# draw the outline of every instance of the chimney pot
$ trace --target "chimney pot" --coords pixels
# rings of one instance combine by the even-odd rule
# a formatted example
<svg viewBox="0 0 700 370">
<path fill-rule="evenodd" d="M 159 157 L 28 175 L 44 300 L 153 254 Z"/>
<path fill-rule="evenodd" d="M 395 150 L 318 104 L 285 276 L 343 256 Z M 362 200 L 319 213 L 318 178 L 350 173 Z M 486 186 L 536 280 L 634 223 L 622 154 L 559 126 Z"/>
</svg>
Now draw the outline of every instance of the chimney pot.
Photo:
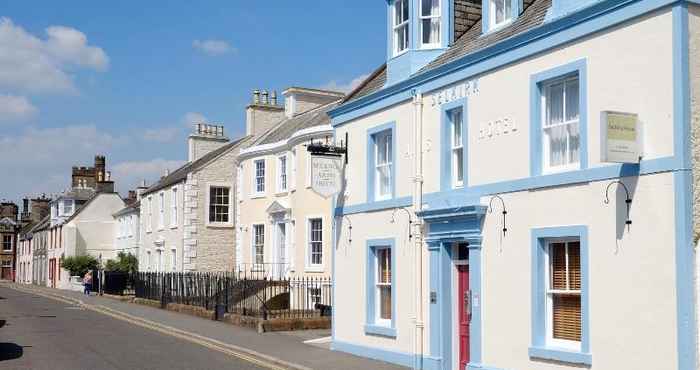
<svg viewBox="0 0 700 370">
<path fill-rule="evenodd" d="M 255 104 L 259 104 L 260 102 L 260 90 L 257 89 L 253 91 L 253 103 Z"/>
<path fill-rule="evenodd" d="M 270 100 L 270 104 L 276 106 L 277 104 L 277 94 L 276 90 L 273 90 L 271 94 Z"/>
<path fill-rule="evenodd" d="M 262 104 L 266 104 L 265 105 L 269 104 L 268 96 L 269 94 L 267 90 L 263 90 L 262 95 Z"/>
</svg>

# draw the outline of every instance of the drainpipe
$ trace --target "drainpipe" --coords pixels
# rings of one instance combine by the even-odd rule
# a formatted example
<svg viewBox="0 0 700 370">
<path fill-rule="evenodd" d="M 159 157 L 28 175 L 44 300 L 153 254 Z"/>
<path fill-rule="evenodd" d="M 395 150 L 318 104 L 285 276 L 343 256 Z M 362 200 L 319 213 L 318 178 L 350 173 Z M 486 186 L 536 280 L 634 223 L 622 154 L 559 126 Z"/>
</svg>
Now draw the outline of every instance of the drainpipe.
<svg viewBox="0 0 700 370">
<path fill-rule="evenodd" d="M 415 272 L 416 298 L 415 338 L 414 349 L 415 356 L 414 369 L 423 369 L 424 339 L 423 286 L 423 254 L 422 221 L 420 217 L 416 217 L 416 221 L 414 224 L 413 238 L 415 245 Z M 423 151 L 422 147 L 423 111 L 423 101 L 422 94 L 418 91 L 413 90 L 413 97 L 415 134 L 414 153 L 415 169 L 413 207 L 416 214 L 420 212 L 422 208 L 423 198 L 423 167 L 422 163 Z"/>
</svg>

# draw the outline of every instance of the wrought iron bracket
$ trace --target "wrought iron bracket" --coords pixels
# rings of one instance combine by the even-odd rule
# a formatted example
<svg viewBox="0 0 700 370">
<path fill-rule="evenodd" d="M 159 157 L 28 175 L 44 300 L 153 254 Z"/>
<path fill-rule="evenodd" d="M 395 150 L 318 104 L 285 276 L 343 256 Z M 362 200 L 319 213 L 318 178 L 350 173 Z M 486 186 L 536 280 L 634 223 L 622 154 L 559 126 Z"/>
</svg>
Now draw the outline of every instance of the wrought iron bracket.
<svg viewBox="0 0 700 370">
<path fill-rule="evenodd" d="M 352 230 L 353 228 L 351 220 L 348 216 L 349 215 L 343 215 L 339 217 L 342 220 L 347 220 L 349 226 L 348 229 L 348 243 L 351 244 L 352 242 Z"/>
<path fill-rule="evenodd" d="M 612 185 L 617 184 L 621 185 L 625 192 L 626 196 L 625 200 L 627 212 L 627 217 L 625 223 L 628 227 L 632 224 L 630 217 L 630 209 L 632 201 L 629 191 L 627 187 L 624 183 L 619 180 L 615 180 L 608 184 L 606 188 L 605 194 L 605 198 L 604 203 L 609 204 L 610 203 L 609 196 L 609 191 Z"/>
<path fill-rule="evenodd" d="M 316 142 L 312 139 L 309 144 L 305 145 L 308 151 L 311 155 L 322 156 L 326 156 L 337 157 L 344 156 L 345 164 L 349 163 L 348 162 L 348 145 L 349 137 L 347 132 L 345 135 L 345 141 L 341 140 L 340 145 L 336 145 L 331 143 L 328 137 L 326 137 L 325 142 L 320 141 Z"/>
<path fill-rule="evenodd" d="M 506 217 L 508 212 L 507 212 L 505 204 L 503 199 L 498 195 L 495 195 L 491 197 L 489 204 L 489 213 L 493 213 L 493 203 L 494 199 L 497 199 L 501 201 L 503 212 L 502 210 L 503 221 L 503 225 L 502 232 L 503 230 L 503 234 L 504 238 L 507 232 L 506 219 Z"/>
<path fill-rule="evenodd" d="M 411 229 L 413 224 L 413 219 L 412 219 L 410 211 L 405 208 L 395 208 L 392 213 L 391 219 L 391 223 L 395 223 L 396 221 L 396 214 L 399 210 L 403 210 L 407 215 L 408 219 L 408 233 L 409 243 L 412 239 L 412 233 Z"/>
</svg>

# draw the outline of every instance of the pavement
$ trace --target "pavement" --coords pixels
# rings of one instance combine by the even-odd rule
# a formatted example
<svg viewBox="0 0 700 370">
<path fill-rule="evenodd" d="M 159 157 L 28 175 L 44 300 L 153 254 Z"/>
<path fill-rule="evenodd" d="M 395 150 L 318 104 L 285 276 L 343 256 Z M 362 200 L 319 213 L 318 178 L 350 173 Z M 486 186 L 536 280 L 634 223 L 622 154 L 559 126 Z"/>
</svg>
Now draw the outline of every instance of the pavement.
<svg viewBox="0 0 700 370">
<path fill-rule="evenodd" d="M 49 297 L 101 315 L 186 341 L 195 346 L 204 347 L 226 354 L 235 359 L 244 359 L 254 364 L 263 368 L 271 368 L 305 370 L 320 370 L 324 369 L 341 370 L 403 370 L 407 368 L 330 350 L 329 341 L 322 338 L 330 336 L 330 330 L 318 330 L 291 332 L 276 332 L 260 334 L 253 330 L 193 316 L 99 296 L 86 296 L 78 292 L 9 283 L 1 283 L 0 297 L 7 293 L 9 288 L 18 289 L 22 292 Z M 191 369 L 210 368 L 208 362 L 202 367 L 186 367 Z M 142 362 L 140 367 L 128 368 L 141 368 L 149 362 Z M 249 369 L 246 367 L 232 367 L 238 369 Z M 0 329 L 1 339 L 4 330 Z M 111 368 L 98 366 L 92 368 Z"/>
</svg>

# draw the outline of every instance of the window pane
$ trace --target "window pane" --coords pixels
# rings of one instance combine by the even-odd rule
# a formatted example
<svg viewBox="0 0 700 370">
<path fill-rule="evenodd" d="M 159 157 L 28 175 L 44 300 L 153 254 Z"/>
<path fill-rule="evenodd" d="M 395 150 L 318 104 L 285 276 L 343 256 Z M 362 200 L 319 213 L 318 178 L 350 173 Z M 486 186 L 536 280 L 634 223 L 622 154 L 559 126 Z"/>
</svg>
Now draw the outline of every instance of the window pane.
<svg viewBox="0 0 700 370">
<path fill-rule="evenodd" d="M 566 340 L 577 341 L 581 341 L 581 300 L 580 295 L 554 295 L 553 300 L 553 332 L 552 334 L 553 338 Z"/>
<path fill-rule="evenodd" d="M 439 7 L 440 1 L 438 0 L 422 0 L 421 3 L 421 15 L 424 16 L 439 15 L 439 11 L 440 11 Z"/>
<path fill-rule="evenodd" d="M 456 179 L 458 182 L 462 182 L 464 177 L 464 168 L 463 153 L 463 149 L 459 149 L 455 150 L 455 165 Z"/>
<path fill-rule="evenodd" d="M 409 17 L 409 11 L 408 0 L 398 0 L 400 1 L 397 1 L 401 3 L 401 16 L 402 14 L 401 22 L 403 22 L 408 21 Z"/>
<path fill-rule="evenodd" d="M 568 246 L 568 276 L 570 288 L 572 290 L 581 290 L 581 278 L 580 255 L 580 242 L 571 242 Z"/>
<path fill-rule="evenodd" d="M 424 19 L 422 21 L 422 42 L 425 44 L 440 44 L 440 17 Z"/>
<path fill-rule="evenodd" d="M 567 81 L 566 86 L 566 120 L 568 121 L 577 120 L 579 117 L 579 83 L 577 79 Z"/>
<path fill-rule="evenodd" d="M 391 306 L 392 308 L 391 285 L 387 286 L 380 286 L 379 288 L 380 298 L 379 296 L 380 302 L 380 319 L 390 320 L 392 317 Z"/>
<path fill-rule="evenodd" d="M 566 273 L 566 252 L 565 243 L 552 243 L 550 246 L 550 269 L 551 271 L 550 288 L 556 290 L 567 290 Z"/>
<path fill-rule="evenodd" d="M 458 109 L 452 112 L 453 132 L 453 147 L 462 147 L 462 125 L 463 121 L 462 116 L 462 111 Z"/>
<path fill-rule="evenodd" d="M 504 0 L 495 0 L 495 20 L 496 24 L 498 24 L 504 21 L 504 10 L 505 12 L 504 5 Z"/>
<path fill-rule="evenodd" d="M 378 258 L 378 272 L 379 274 L 378 279 L 379 283 L 391 284 L 391 273 L 391 248 L 385 248 L 379 250 L 377 254 Z"/>
<path fill-rule="evenodd" d="M 550 85 L 548 89 L 546 105 L 547 105 L 547 113 L 546 126 L 558 124 L 563 122 L 563 114 L 564 116 L 563 107 L 563 101 L 564 87 L 563 83 L 556 83 L 551 85 Z"/>
</svg>

